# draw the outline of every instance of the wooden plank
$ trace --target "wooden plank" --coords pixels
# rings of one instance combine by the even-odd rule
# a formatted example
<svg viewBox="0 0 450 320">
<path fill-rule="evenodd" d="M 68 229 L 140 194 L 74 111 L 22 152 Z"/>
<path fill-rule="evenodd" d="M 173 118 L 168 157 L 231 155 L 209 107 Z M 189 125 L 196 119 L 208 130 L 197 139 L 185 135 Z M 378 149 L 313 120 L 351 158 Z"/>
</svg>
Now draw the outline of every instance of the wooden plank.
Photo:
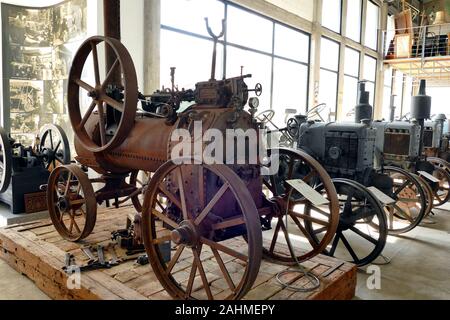
<svg viewBox="0 0 450 320">
<path fill-rule="evenodd" d="M 113 300 L 134 299 L 166 300 L 170 298 L 157 279 L 150 266 L 140 266 L 130 260 L 110 269 L 85 272 L 81 274 L 81 289 L 71 291 L 67 286 L 68 277 L 62 269 L 66 252 L 73 253 L 78 264 L 84 264 L 87 260 L 80 249 L 82 245 L 100 243 L 109 244 L 111 232 L 125 227 L 127 215 L 135 213 L 133 207 L 117 209 L 99 209 L 97 223 L 93 234 L 80 244 L 64 241 L 49 224 L 49 220 L 43 220 L 36 224 L 19 225 L 0 230 L 0 257 L 16 270 L 30 278 L 44 292 L 51 298 L 56 299 L 92 300 L 97 299 Z M 259 276 L 245 299 L 274 299 L 309 299 L 313 300 L 350 299 L 354 297 L 356 286 L 356 267 L 346 262 L 335 270 L 326 278 L 320 276 L 340 264 L 338 260 L 324 256 L 318 256 L 302 264 L 321 278 L 321 286 L 319 290 L 307 293 L 300 293 L 285 289 L 276 281 L 276 275 L 289 267 L 262 260 Z M 212 252 L 205 249 L 201 256 L 211 291 L 219 297 L 228 295 L 228 286 L 215 262 Z M 187 281 L 192 263 L 192 253 L 186 250 L 180 258 L 180 262 L 174 269 L 180 282 Z M 242 262 L 230 256 L 223 255 L 224 261 L 234 282 L 240 280 L 237 272 Z M 293 281 L 295 285 L 306 286 L 307 280 L 298 273 L 293 273 L 286 276 L 289 281 Z M 206 296 L 206 291 L 202 289 L 202 282 L 197 274 L 194 289 L 200 298 Z M 237 251 L 243 244 L 243 240 L 233 239 L 222 244 Z M 287 246 L 277 245 L 277 251 L 286 252 Z M 125 252 L 121 249 L 116 253 L 123 256 Z"/>
</svg>

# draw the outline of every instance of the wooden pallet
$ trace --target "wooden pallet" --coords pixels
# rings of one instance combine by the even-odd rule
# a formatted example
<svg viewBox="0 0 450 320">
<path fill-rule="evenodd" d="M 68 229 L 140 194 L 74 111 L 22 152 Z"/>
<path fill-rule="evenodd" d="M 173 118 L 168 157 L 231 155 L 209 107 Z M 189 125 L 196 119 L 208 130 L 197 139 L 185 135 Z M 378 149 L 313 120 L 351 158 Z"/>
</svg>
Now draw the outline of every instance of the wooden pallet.
<svg viewBox="0 0 450 320">
<path fill-rule="evenodd" d="M 88 244 L 99 244 L 106 245 L 110 242 L 111 232 L 124 228 L 127 216 L 135 209 L 131 207 L 116 209 L 100 209 L 98 214 L 97 223 L 94 233 L 82 243 L 76 244 L 62 240 L 48 219 L 31 224 L 17 225 L 0 230 L 0 257 L 16 270 L 31 279 L 44 292 L 52 299 L 96 299 L 105 300 L 118 299 L 161 300 L 172 299 L 161 286 L 150 266 L 139 266 L 133 261 L 125 262 L 111 269 L 91 271 L 82 273 L 80 289 L 68 289 L 68 275 L 62 270 L 66 253 L 72 253 L 76 258 L 78 264 L 86 263 L 86 258 L 80 250 L 81 246 Z M 255 300 L 280 299 L 305 300 L 338 300 L 351 299 L 355 296 L 356 280 L 356 266 L 324 256 L 319 256 L 303 264 L 321 279 L 321 288 L 311 293 L 296 293 L 282 288 L 275 279 L 276 274 L 287 267 L 263 261 L 258 278 L 253 288 L 244 299 Z M 220 292 L 220 283 L 223 279 L 218 279 L 210 281 L 212 289 Z M 294 285 L 301 285 L 304 279 L 300 277 Z M 326 271 L 337 269 L 328 276 Z M 125 255 L 118 250 L 118 256 Z"/>
</svg>

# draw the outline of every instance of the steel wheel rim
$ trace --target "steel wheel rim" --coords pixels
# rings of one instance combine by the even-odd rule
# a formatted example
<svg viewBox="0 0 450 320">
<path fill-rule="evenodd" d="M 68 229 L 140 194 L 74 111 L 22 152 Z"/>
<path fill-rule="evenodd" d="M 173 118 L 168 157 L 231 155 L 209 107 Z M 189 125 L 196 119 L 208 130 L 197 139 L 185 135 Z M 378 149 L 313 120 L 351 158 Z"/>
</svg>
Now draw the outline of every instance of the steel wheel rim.
<svg viewBox="0 0 450 320">
<path fill-rule="evenodd" d="M 298 261 L 305 261 L 323 252 L 332 240 L 337 229 L 339 221 L 339 205 L 335 187 L 329 175 L 317 161 L 301 150 L 285 149 L 278 149 L 269 150 L 269 155 L 276 150 L 280 151 L 280 159 L 284 155 L 294 158 L 294 161 L 300 161 L 307 165 L 310 169 L 309 173 L 302 180 L 308 182 L 308 179 L 319 178 L 320 184 L 325 185 L 326 197 L 330 202 L 328 206 L 325 210 L 316 207 L 309 202 L 304 203 L 304 215 L 297 212 L 290 212 L 298 209 L 289 209 L 289 218 L 293 221 L 295 226 L 299 229 L 309 243 L 312 249 L 296 257 Z M 286 215 L 282 211 L 281 216 L 275 217 L 278 221 L 274 231 L 274 235 L 268 249 L 264 246 L 263 251 L 265 257 L 271 260 L 288 264 L 292 264 L 296 261 L 290 256 L 283 255 L 275 252 L 280 229 L 286 239 L 285 222 Z M 310 237 L 310 233 L 306 228 L 306 220 L 312 218 L 307 213 L 314 209 L 322 215 L 322 219 L 315 217 L 316 221 L 320 228 L 326 228 L 326 233 L 322 240 L 318 243 Z M 276 184 L 272 175 L 269 179 L 263 179 L 263 182 L 275 197 L 282 196 L 287 202 L 287 195 L 280 195 L 278 191 L 273 189 L 273 185 Z M 283 180 L 288 180 L 292 173 L 289 167 L 288 174 Z M 298 202 L 291 202 L 291 206 L 296 204 Z M 323 220 L 324 215 L 328 220 Z M 303 198 L 299 203 L 306 199 Z M 271 180 L 270 184 L 268 180 Z"/>
<path fill-rule="evenodd" d="M 10 142 L 7 134 L 5 130 L 0 127 L 0 144 L 1 152 L 0 154 L 2 158 L 0 160 L 0 193 L 4 193 L 9 187 L 11 179 L 12 171 L 12 150 Z"/>
<path fill-rule="evenodd" d="M 439 207 L 447 203 L 450 199 L 450 174 L 444 169 L 440 167 L 436 166 L 435 167 L 435 171 L 433 172 L 433 176 L 435 176 L 439 181 L 439 183 L 438 190 L 433 193 L 435 201 L 437 202 L 434 202 L 434 207 Z"/>
<path fill-rule="evenodd" d="M 99 36 L 95 36 L 86 40 L 79 49 L 74 58 L 69 76 L 68 95 L 70 120 L 75 133 L 82 145 L 88 150 L 95 153 L 107 151 L 111 150 L 121 145 L 126 138 L 133 127 L 137 109 L 138 95 L 136 71 L 131 57 L 124 45 L 119 40 Z M 98 68 L 97 46 L 103 42 L 113 49 L 117 59 L 108 73 L 102 83 L 101 81 Z M 119 65 L 123 75 L 123 79 L 124 95 L 123 104 L 111 98 L 106 95 L 106 86 L 111 83 L 108 75 L 112 75 Z M 121 119 L 113 138 L 107 141 L 104 119 L 106 112 L 104 103 L 107 103 L 122 113 Z M 81 81 L 82 72 L 87 59 L 91 52 L 93 53 L 94 65 L 96 76 L 96 84 L 91 86 Z M 97 108 L 98 115 L 98 125 L 100 133 L 100 144 L 95 143 L 84 127 L 93 113 L 95 108 Z M 95 91 L 98 97 L 94 98 L 85 115 L 81 115 L 79 94 L 82 87 L 84 92 Z"/>
<path fill-rule="evenodd" d="M 171 259 L 169 263 L 165 263 L 158 245 L 158 236 L 154 225 L 161 216 L 156 217 L 154 208 L 157 204 L 157 196 L 162 193 L 159 186 L 170 173 L 174 173 L 184 181 L 181 169 L 185 166 L 177 166 L 169 161 L 157 171 L 152 178 L 145 196 L 144 207 L 142 212 L 143 218 L 143 235 L 145 247 L 153 270 L 162 285 L 171 296 L 176 299 L 197 299 L 190 291 L 194 288 L 194 283 L 190 284 L 193 271 L 194 276 L 203 272 L 207 278 L 204 270 L 200 271 L 199 265 L 203 265 L 200 253 L 200 263 L 192 263 L 192 267 L 187 268 L 190 270 L 185 290 L 175 277 L 174 267 L 179 261 L 181 255 L 186 249 L 197 250 L 197 247 L 193 249 L 186 246 L 178 245 L 175 255 Z M 230 285 L 229 278 L 220 266 L 219 260 L 214 252 L 213 256 L 220 268 L 219 272 L 223 277 L 229 288 L 230 294 L 225 294 L 221 299 L 233 300 L 242 298 L 251 288 L 258 274 L 262 256 L 261 249 L 262 244 L 261 227 L 258 214 L 252 198 L 245 185 L 231 169 L 224 165 L 210 166 L 199 166 L 203 172 L 208 171 L 228 183 L 227 193 L 231 189 L 231 193 L 238 203 L 244 213 L 242 217 L 247 231 L 248 251 L 245 270 L 237 286 L 234 280 Z M 203 235 L 199 241 L 201 248 L 208 247 L 213 251 L 213 244 L 211 240 L 206 241 Z M 181 223 L 173 221 L 168 221 L 166 216 L 163 221 L 175 227 L 182 225 L 186 220 Z M 200 277 L 203 284 L 203 290 L 207 298 L 212 299 L 202 277 Z M 224 249 L 216 247 L 217 252 L 223 256 Z M 182 196 L 180 196 L 178 207 L 183 207 Z M 234 249 L 228 249 L 233 251 L 233 255 L 240 256 Z M 166 195 L 171 191 L 164 190 L 164 196 L 170 198 Z M 201 226 L 206 218 L 199 222 Z M 243 264 L 243 260 L 235 259 Z M 222 192 L 223 184 L 218 193 Z M 195 252 L 192 259 L 195 262 Z M 198 265 L 194 270 L 194 264 Z M 191 213 L 187 213 L 191 217 Z"/>
<path fill-rule="evenodd" d="M 81 169 L 74 165 L 62 166 L 55 169 L 50 175 L 47 192 L 47 199 L 50 216 L 55 228 L 64 239 L 74 242 L 80 241 L 90 235 L 95 226 L 96 220 L 97 205 L 93 188 L 87 176 Z M 69 227 L 66 223 L 69 217 Z"/>
<path fill-rule="evenodd" d="M 50 124 L 42 128 L 41 133 L 41 139 L 39 147 L 41 153 L 49 152 L 49 158 L 45 159 L 44 162 L 46 169 L 50 170 L 53 164 L 53 169 L 58 166 L 70 164 L 71 160 L 70 145 L 67 137 L 63 129 L 59 126 Z"/>
<path fill-rule="evenodd" d="M 399 200 L 393 205 L 385 206 L 384 208 L 387 218 L 388 233 L 392 235 L 399 235 L 410 231 L 419 225 L 425 216 L 427 209 L 426 193 L 423 189 L 420 182 L 411 174 L 404 170 L 396 167 L 385 167 L 382 172 L 390 176 L 389 172 L 398 178 L 401 174 L 409 182 L 405 188 L 411 186 L 415 187 L 416 193 L 421 198 L 415 203 L 420 203 L 420 211 L 413 217 L 404 212 L 404 210 L 398 206 Z M 397 186 L 393 191 L 396 197 L 398 195 L 399 191 L 408 182 L 398 183 L 396 185 L 394 180 L 394 186 Z M 396 222 L 395 217 L 398 221 L 410 223 L 403 227 L 394 227 L 394 223 Z M 406 200 L 404 203 L 408 203 Z"/>
<path fill-rule="evenodd" d="M 328 255 L 354 263 L 359 267 L 367 265 L 376 259 L 382 252 L 385 246 L 388 233 L 385 214 L 381 205 L 375 196 L 366 188 L 357 182 L 345 179 L 333 179 L 337 192 L 340 196 L 341 218 L 337 231 L 330 248 L 323 252 Z M 367 244 L 371 243 L 374 249 L 368 252 L 354 249 L 353 240 L 349 235 L 357 235 L 357 241 L 364 240 Z M 351 215 L 364 207 L 368 207 L 371 213 L 366 217 L 356 220 L 352 224 L 345 219 L 351 219 Z M 348 254 L 346 258 L 336 254 L 336 251 L 339 244 L 341 244 Z M 311 232 L 312 236 L 318 241 L 317 233 Z M 374 237 L 371 231 L 377 233 L 379 237 Z M 375 217 L 379 223 L 372 223 Z M 366 224 L 366 228 L 363 227 L 357 228 Z M 344 200 L 342 194 L 346 197 Z M 358 202 L 358 207 L 355 206 Z"/>
</svg>

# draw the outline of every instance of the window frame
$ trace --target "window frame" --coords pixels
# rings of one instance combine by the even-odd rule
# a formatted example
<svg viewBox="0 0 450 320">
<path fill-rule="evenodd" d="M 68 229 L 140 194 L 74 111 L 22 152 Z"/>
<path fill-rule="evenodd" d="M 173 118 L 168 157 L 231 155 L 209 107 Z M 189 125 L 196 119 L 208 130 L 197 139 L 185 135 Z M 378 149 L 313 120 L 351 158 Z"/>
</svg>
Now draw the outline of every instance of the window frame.
<svg viewBox="0 0 450 320">
<path fill-rule="evenodd" d="M 307 112 L 309 108 L 310 88 L 311 66 L 312 44 L 312 35 L 305 31 L 294 27 L 283 22 L 228 0 L 216 0 L 224 4 L 224 17 L 225 21 L 228 21 L 228 10 L 230 6 L 265 19 L 272 23 L 272 49 L 271 54 L 260 50 L 230 42 L 228 40 L 228 36 L 227 23 L 225 26 L 224 37 L 217 42 L 223 45 L 223 75 L 227 75 L 227 52 L 228 46 L 258 54 L 260 54 L 271 57 L 271 82 L 269 87 L 270 89 L 270 110 L 274 108 L 273 104 L 274 88 L 274 65 L 275 59 L 279 59 L 293 63 L 299 64 L 305 66 L 307 69 L 307 75 L 306 83 L 307 87 L 305 104 Z M 277 24 L 302 34 L 306 36 L 308 45 L 307 61 L 305 62 L 278 55 L 275 54 L 276 29 L 275 27 Z M 161 22 L 160 29 L 169 31 L 187 36 L 193 37 L 209 41 L 213 44 L 213 41 L 210 37 L 193 32 L 166 25 Z M 341 30 L 342 32 L 342 13 L 341 15 Z M 341 9 L 342 7 L 342 0 L 341 1 Z"/>
<path fill-rule="evenodd" d="M 339 88 L 340 90 L 339 81 L 339 77 L 341 70 L 341 65 L 340 63 L 342 55 L 341 54 L 341 48 L 343 44 L 333 39 L 323 35 L 321 37 L 321 45 L 323 39 L 336 43 L 338 46 L 338 65 L 337 70 L 333 70 L 325 67 L 319 66 L 319 72 L 322 70 L 329 72 L 335 73 L 337 75 L 336 88 L 336 103 L 334 113 L 335 111 L 336 117 L 337 115 L 339 104 Z"/>
</svg>

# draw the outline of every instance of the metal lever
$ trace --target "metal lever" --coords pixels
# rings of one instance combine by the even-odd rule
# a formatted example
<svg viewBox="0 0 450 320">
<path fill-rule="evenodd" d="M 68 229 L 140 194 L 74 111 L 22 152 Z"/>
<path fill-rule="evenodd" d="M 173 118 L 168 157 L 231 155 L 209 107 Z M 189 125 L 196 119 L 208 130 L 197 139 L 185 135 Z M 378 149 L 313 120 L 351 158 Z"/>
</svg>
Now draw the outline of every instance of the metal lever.
<svg viewBox="0 0 450 320">
<path fill-rule="evenodd" d="M 217 51 L 217 44 L 220 38 L 222 38 L 224 35 L 226 27 L 226 22 L 224 18 L 222 21 L 222 30 L 220 34 L 218 35 L 214 34 L 214 33 L 210 27 L 209 22 L 209 20 L 206 16 L 205 19 L 207 30 L 210 36 L 213 38 L 214 44 L 213 56 L 212 61 L 211 80 L 215 80 L 216 61 Z"/>
</svg>

